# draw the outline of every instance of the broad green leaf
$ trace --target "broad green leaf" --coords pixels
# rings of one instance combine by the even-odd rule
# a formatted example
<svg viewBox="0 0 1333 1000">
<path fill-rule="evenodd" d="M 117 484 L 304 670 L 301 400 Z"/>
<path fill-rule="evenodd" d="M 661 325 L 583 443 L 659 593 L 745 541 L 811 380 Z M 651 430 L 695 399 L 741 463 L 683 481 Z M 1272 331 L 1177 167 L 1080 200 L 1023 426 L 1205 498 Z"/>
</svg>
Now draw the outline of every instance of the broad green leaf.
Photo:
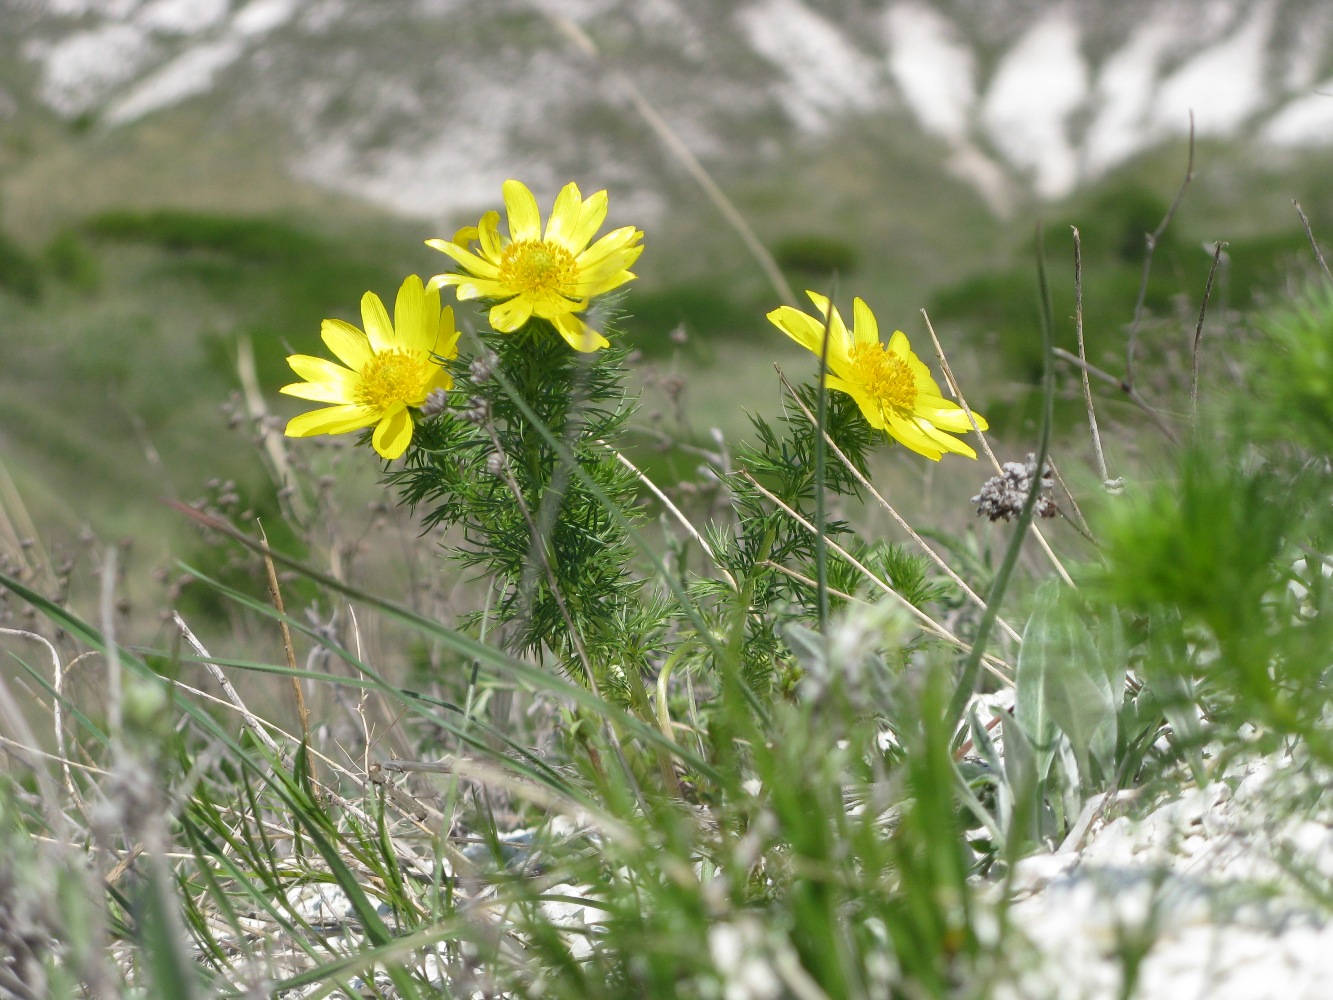
<svg viewBox="0 0 1333 1000">
<path fill-rule="evenodd" d="M 1037 750 L 1037 773 L 1044 781 L 1054 755 L 1056 730 L 1068 737 L 1084 786 L 1092 783 L 1091 754 L 1105 770 L 1113 754 L 1115 741 L 1115 699 L 1109 678 L 1089 630 L 1079 616 L 1072 600 L 1058 583 L 1050 583 L 1039 590 L 1037 606 L 1027 624 L 1016 670 L 1016 720 Z"/>
</svg>

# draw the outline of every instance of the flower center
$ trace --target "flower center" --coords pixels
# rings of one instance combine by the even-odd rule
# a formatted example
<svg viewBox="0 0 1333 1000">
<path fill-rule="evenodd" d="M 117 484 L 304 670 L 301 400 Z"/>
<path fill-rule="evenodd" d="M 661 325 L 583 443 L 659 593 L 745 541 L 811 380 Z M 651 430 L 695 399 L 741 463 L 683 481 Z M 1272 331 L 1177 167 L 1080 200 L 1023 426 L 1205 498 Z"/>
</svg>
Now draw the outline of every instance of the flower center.
<svg viewBox="0 0 1333 1000">
<path fill-rule="evenodd" d="M 397 349 L 376 354 L 362 369 L 358 400 L 361 404 L 380 410 L 385 410 L 395 403 L 413 404 L 420 396 L 430 376 L 428 361 Z"/>
<path fill-rule="evenodd" d="M 526 240 L 508 244 L 501 251 L 499 280 L 523 293 L 534 294 L 568 294 L 564 290 L 577 282 L 578 270 L 574 256 L 562 246 L 541 240 Z"/>
<path fill-rule="evenodd" d="M 917 398 L 917 391 L 915 378 L 908 363 L 896 354 L 889 352 L 883 344 L 860 343 L 853 346 L 850 357 L 856 379 L 870 396 L 876 400 L 882 409 L 891 408 L 911 413 Z"/>
</svg>

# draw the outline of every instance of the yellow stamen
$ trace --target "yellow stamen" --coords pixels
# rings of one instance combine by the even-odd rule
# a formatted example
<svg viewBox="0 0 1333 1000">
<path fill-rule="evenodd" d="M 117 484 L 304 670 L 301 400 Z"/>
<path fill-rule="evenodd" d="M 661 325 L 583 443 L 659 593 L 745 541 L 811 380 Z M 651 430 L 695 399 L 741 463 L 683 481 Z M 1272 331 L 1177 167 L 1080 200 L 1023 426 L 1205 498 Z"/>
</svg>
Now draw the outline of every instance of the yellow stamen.
<svg viewBox="0 0 1333 1000">
<path fill-rule="evenodd" d="M 577 282 L 578 270 L 574 256 L 562 246 L 547 241 L 527 240 L 509 244 L 501 251 L 499 281 L 526 294 L 568 294 L 565 290 Z"/>
<path fill-rule="evenodd" d="M 917 390 L 914 376 L 907 362 L 880 343 L 858 343 L 852 347 L 850 354 L 855 379 L 883 409 L 894 409 L 911 412 L 917 399 Z"/>
<path fill-rule="evenodd" d="M 361 378 L 358 393 L 358 402 L 381 411 L 398 402 L 411 404 L 417 401 L 430 376 L 426 360 L 396 349 L 376 354 L 364 367 L 360 373 Z"/>
</svg>

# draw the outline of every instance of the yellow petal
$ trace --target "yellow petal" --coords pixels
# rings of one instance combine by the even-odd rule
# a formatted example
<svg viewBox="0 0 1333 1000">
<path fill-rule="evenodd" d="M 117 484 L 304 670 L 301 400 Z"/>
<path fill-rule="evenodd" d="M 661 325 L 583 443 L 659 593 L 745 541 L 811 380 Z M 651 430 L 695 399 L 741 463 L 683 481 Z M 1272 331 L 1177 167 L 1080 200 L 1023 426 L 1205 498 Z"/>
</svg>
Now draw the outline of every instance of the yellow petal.
<svg viewBox="0 0 1333 1000">
<path fill-rule="evenodd" d="M 873 427 L 880 430 L 887 430 L 884 413 L 882 409 L 874 398 L 865 392 L 856 384 L 830 379 L 828 383 L 830 388 L 840 389 L 852 397 L 857 404 L 868 423 Z M 833 384 L 837 382 L 843 384 Z"/>
<path fill-rule="evenodd" d="M 582 213 L 582 198 L 576 183 L 570 182 L 563 187 L 558 194 L 546 226 L 544 238 L 568 248 L 567 235 L 576 230 Z"/>
<path fill-rule="evenodd" d="M 429 353 L 434 347 L 440 320 L 440 302 L 438 290 L 426 290 L 418 275 L 409 275 L 401 285 L 395 302 L 394 321 L 397 343 L 402 349 L 415 353 Z"/>
<path fill-rule="evenodd" d="M 918 417 L 915 421 L 919 430 L 941 449 L 945 451 L 963 455 L 976 460 L 976 453 L 970 446 L 936 428 L 930 421 Z"/>
<path fill-rule="evenodd" d="M 500 332 L 512 332 L 520 328 L 527 323 L 532 314 L 533 302 L 531 298 L 525 295 L 520 295 L 506 302 L 497 304 L 491 308 L 489 315 L 489 322 L 494 329 Z"/>
<path fill-rule="evenodd" d="M 540 213 L 535 197 L 529 188 L 517 180 L 510 179 L 505 181 L 502 187 L 507 216 L 510 239 L 515 242 L 541 239 Z"/>
<path fill-rule="evenodd" d="M 606 190 L 600 190 L 584 201 L 581 207 L 580 217 L 575 225 L 564 237 L 564 244 L 572 253 L 579 254 L 585 249 L 605 219 L 608 203 L 608 196 Z"/>
<path fill-rule="evenodd" d="M 857 344 L 879 344 L 879 331 L 877 321 L 869 306 L 858 296 L 853 302 L 854 314 L 854 339 Z"/>
<path fill-rule="evenodd" d="M 447 391 L 453 388 L 453 380 L 448 371 L 441 366 L 436 368 L 435 372 L 425 387 L 422 394 L 422 403 L 434 390 L 439 389 Z"/>
<path fill-rule="evenodd" d="M 349 403 L 354 401 L 360 378 L 358 374 L 325 359 L 306 355 L 288 356 L 288 363 L 295 373 L 306 381 L 282 387 L 279 391 L 297 397 L 327 402 Z"/>
<path fill-rule="evenodd" d="M 471 274 L 487 277 L 495 277 L 499 272 L 495 265 L 453 242 L 439 239 L 426 240 L 427 245 L 446 254 Z M 438 284 L 437 280 L 441 275 L 431 279 L 431 283 Z"/>
<path fill-rule="evenodd" d="M 361 306 L 363 326 L 371 348 L 376 354 L 390 350 L 396 345 L 396 339 L 391 321 L 381 299 L 375 293 L 367 291 L 362 297 Z"/>
<path fill-rule="evenodd" d="M 404 404 L 397 403 L 381 418 L 372 436 L 372 446 L 383 457 L 390 460 L 398 458 L 404 452 L 412 437 L 413 421 Z"/>
<path fill-rule="evenodd" d="M 629 282 L 637 279 L 637 275 L 622 268 L 608 268 L 605 275 L 594 274 L 581 276 L 586 280 L 581 280 L 570 286 L 569 291 L 583 301 L 611 291 Z"/>
<path fill-rule="evenodd" d="M 290 420 L 285 431 L 286 436 L 301 437 L 317 435 L 346 433 L 368 426 L 376 421 L 380 415 L 377 411 L 359 404 L 348 404 L 323 408 L 298 415 Z"/>
<path fill-rule="evenodd" d="M 910 449 L 934 461 L 940 461 L 942 453 L 931 438 L 923 434 L 915 422 L 906 420 L 891 411 L 886 413 L 887 429 L 891 436 Z"/>
<path fill-rule="evenodd" d="M 450 359 L 457 357 L 460 332 L 456 327 L 452 307 L 446 306 L 441 311 L 436 333 L 435 342 L 431 350 L 432 354 L 439 358 Z"/>
<path fill-rule="evenodd" d="M 349 404 L 355 399 L 355 395 L 344 391 L 339 387 L 322 382 L 299 382 L 283 386 L 278 390 L 284 394 L 312 401 L 333 404 Z"/>
<path fill-rule="evenodd" d="M 966 412 L 959 406 L 949 401 L 942 401 L 938 404 L 932 404 L 919 397 L 915 410 L 918 416 L 923 417 L 943 430 L 955 433 L 965 433 L 973 429 Z M 980 430 L 989 429 L 985 419 L 974 412 L 973 415 Z"/>
<path fill-rule="evenodd" d="M 817 353 L 822 350 L 823 330 L 826 322 L 831 336 L 830 358 L 841 349 L 844 357 L 849 352 L 853 342 L 837 309 L 831 307 L 829 299 L 821 294 L 808 289 L 806 294 L 815 305 L 822 320 L 815 320 L 821 332 L 815 342 L 817 346 L 809 348 Z"/>
<path fill-rule="evenodd" d="M 457 280 L 449 283 L 455 284 L 457 297 L 461 302 L 479 298 L 501 299 L 513 294 L 513 290 L 509 285 L 496 280 L 475 278 L 459 275 Z"/>
<path fill-rule="evenodd" d="M 823 323 L 813 317 L 798 310 L 793 307 L 784 305 L 767 313 L 767 319 L 803 347 L 815 353 L 820 353 L 823 336 Z"/>
<path fill-rule="evenodd" d="M 476 272 L 486 277 L 493 277 L 498 275 L 498 263 L 501 258 L 503 246 L 498 230 L 499 224 L 499 213 L 493 210 L 488 210 L 481 218 L 478 228 L 478 240 L 481 247 L 482 255 L 493 269 L 494 273 L 484 272 Z"/>
<path fill-rule="evenodd" d="M 815 306 L 818 313 L 822 316 L 827 316 L 830 304 L 830 300 L 825 296 L 812 290 L 806 290 L 806 294 Z"/>
<path fill-rule="evenodd" d="M 589 327 L 577 316 L 571 313 L 566 313 L 551 320 L 558 333 L 576 350 L 586 353 L 609 347 L 610 343 L 604 336 Z"/>
<path fill-rule="evenodd" d="M 349 323 L 336 319 L 325 319 L 321 326 L 321 338 L 335 356 L 351 369 L 359 372 L 374 355 L 368 339 L 364 333 Z"/>
<path fill-rule="evenodd" d="M 541 318 L 551 320 L 559 316 L 585 309 L 587 305 L 586 300 L 573 300 L 554 291 L 545 291 L 536 293 L 527 293 L 523 297 L 527 299 L 531 305 L 532 314 Z"/>
<path fill-rule="evenodd" d="M 973 429 L 965 413 L 959 408 L 949 409 L 925 405 L 918 398 L 918 402 L 914 409 L 916 416 L 926 420 L 940 429 L 953 433 L 964 433 Z"/>
<path fill-rule="evenodd" d="M 576 262 L 581 269 L 595 267 L 620 250 L 632 254 L 627 258 L 630 263 L 642 252 L 643 247 L 633 247 L 631 251 L 626 251 L 627 247 L 643 236 L 642 232 L 629 225 L 615 230 L 600 238 L 596 243 L 576 255 Z"/>
</svg>

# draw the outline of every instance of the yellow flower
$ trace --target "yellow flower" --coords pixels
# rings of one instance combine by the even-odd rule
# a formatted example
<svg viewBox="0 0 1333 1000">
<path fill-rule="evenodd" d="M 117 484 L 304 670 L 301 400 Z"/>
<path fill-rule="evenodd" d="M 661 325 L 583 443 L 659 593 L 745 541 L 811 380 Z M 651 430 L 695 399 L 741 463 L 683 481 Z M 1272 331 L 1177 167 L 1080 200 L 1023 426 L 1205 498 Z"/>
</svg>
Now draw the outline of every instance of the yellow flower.
<svg viewBox="0 0 1333 1000">
<path fill-rule="evenodd" d="M 429 240 L 426 244 L 450 256 L 465 272 L 436 275 L 429 280 L 432 288 L 454 284 L 459 300 L 494 299 L 489 315 L 490 325 L 499 332 L 513 332 L 523 327 L 533 315 L 548 321 L 575 350 L 589 352 L 609 346 L 609 342 L 576 314 L 585 310 L 591 299 L 636 278 L 627 268 L 641 255 L 643 233 L 631 226 L 616 229 L 588 246 L 607 213 L 607 193 L 603 189 L 584 201 L 576 184 L 568 183 L 558 195 L 543 235 L 539 209 L 534 195 L 521 181 L 505 180 L 503 190 L 508 221 L 509 237 L 499 235 L 499 213 L 488 210 L 475 228 L 462 229 L 452 240 Z M 480 244 L 478 253 L 468 249 L 473 240 Z"/>
<path fill-rule="evenodd" d="M 812 291 L 806 291 L 820 315 L 813 317 L 787 305 L 769 312 L 768 319 L 799 344 L 821 356 L 826 324 L 829 336 L 825 386 L 851 395 L 871 425 L 927 458 L 938 461 L 946 451 L 976 459 L 975 450 L 947 433 L 964 433 L 972 429 L 965 410 L 943 396 L 928 369 L 912 351 L 905 333 L 895 330 L 887 346 L 880 342 L 877 320 L 861 298 L 854 299 L 854 333 L 848 331 L 836 308 L 830 313 L 829 299 Z M 974 412 L 973 416 L 980 430 L 988 429 L 986 420 Z"/>
<path fill-rule="evenodd" d="M 307 381 L 285 385 L 280 392 L 305 399 L 335 404 L 293 417 L 285 432 L 292 437 L 346 433 L 376 424 L 372 439 L 373 448 L 385 459 L 399 458 L 412 438 L 413 422 L 407 407 L 419 407 L 434 390 L 452 388 L 452 380 L 441 361 L 457 356 L 458 336 L 451 307 L 441 308 L 438 290 L 425 288 L 419 276 L 411 275 L 404 281 L 397 294 L 392 324 L 380 298 L 368 291 L 360 301 L 365 332 L 342 320 L 324 319 L 320 333 L 326 345 L 347 367 L 314 356 L 289 355 L 288 362 L 296 374 Z"/>
</svg>

